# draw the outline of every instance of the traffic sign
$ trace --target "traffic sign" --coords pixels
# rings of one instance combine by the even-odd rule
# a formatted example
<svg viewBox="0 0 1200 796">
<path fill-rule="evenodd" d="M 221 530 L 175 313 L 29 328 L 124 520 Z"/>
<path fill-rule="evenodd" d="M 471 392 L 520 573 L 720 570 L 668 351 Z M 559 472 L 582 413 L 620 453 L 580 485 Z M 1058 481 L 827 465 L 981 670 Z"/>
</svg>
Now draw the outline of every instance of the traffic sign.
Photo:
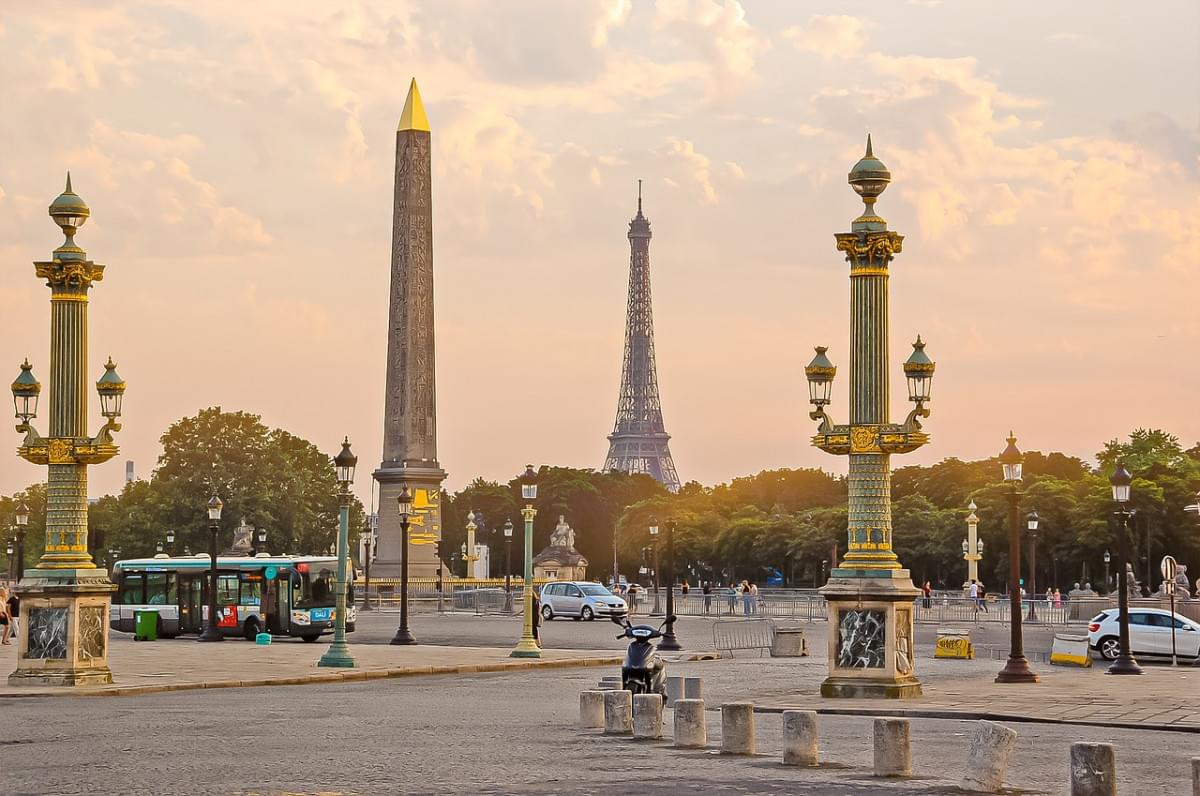
<svg viewBox="0 0 1200 796">
<path fill-rule="evenodd" d="M 1177 574 L 1177 563 L 1172 556 L 1168 555 L 1163 557 L 1161 564 L 1161 573 L 1164 580 L 1173 584 Z"/>
</svg>

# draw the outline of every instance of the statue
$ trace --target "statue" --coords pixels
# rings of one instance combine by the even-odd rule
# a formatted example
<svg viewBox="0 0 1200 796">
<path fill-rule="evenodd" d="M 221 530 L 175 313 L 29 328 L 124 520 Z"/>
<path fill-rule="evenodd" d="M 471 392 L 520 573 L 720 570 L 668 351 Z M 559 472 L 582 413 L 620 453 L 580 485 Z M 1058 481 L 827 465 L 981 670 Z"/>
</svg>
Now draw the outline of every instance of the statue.
<svg viewBox="0 0 1200 796">
<path fill-rule="evenodd" d="M 575 536 L 574 530 L 565 522 L 565 515 L 560 515 L 558 524 L 552 533 L 550 539 L 550 547 L 559 547 L 574 548 Z"/>
<path fill-rule="evenodd" d="M 1179 563 L 1174 581 L 1175 591 L 1176 598 L 1190 599 L 1191 595 L 1187 574 L 1187 566 Z M 1160 585 L 1158 592 L 1155 596 L 1162 598 L 1168 597 L 1168 581 L 1163 581 Z"/>
</svg>

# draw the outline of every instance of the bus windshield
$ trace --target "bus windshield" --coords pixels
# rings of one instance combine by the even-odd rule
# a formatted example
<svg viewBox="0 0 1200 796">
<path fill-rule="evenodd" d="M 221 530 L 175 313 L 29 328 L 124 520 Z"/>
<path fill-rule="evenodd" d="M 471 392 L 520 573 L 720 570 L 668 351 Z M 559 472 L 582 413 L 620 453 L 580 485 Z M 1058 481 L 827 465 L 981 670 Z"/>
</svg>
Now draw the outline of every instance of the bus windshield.
<svg viewBox="0 0 1200 796">
<path fill-rule="evenodd" d="M 293 596 L 292 603 L 294 607 L 304 609 L 308 608 L 333 606 L 335 602 L 336 570 L 331 566 L 323 565 L 314 565 L 309 571 L 298 573 L 298 580 L 293 580 Z"/>
</svg>

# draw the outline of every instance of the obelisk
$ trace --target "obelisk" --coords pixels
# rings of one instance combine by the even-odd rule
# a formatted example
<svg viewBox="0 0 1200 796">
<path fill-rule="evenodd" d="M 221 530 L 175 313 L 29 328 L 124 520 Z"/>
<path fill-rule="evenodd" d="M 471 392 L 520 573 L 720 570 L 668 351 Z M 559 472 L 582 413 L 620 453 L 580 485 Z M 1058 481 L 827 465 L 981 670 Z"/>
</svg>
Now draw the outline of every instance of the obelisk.
<svg viewBox="0 0 1200 796">
<path fill-rule="evenodd" d="M 438 565 L 434 542 L 441 534 L 440 491 L 446 475 L 437 461 L 434 349 L 434 323 L 430 128 L 415 79 L 411 83 L 396 135 L 394 198 L 386 388 L 382 463 L 373 476 L 379 484 L 379 539 L 373 572 L 384 578 L 400 576 L 401 532 L 396 499 L 406 483 L 412 494 L 415 514 L 410 525 L 409 574 L 413 577 L 434 577 Z"/>
</svg>

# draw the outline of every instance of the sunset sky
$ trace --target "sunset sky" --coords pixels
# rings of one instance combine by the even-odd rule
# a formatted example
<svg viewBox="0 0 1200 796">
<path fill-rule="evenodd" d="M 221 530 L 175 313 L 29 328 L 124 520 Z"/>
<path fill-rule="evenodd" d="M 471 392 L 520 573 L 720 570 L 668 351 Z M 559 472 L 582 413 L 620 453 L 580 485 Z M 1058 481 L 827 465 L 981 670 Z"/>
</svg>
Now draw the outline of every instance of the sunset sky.
<svg viewBox="0 0 1200 796">
<path fill-rule="evenodd" d="M 818 343 L 841 368 L 831 415 L 846 420 L 848 269 L 833 240 L 862 209 L 845 180 L 869 130 L 894 179 L 877 208 L 907 240 L 892 269 L 893 420 L 907 411 L 899 366 L 919 331 L 937 365 L 927 448 L 893 461 L 898 465 L 998 454 L 1011 426 L 1023 447 L 1091 457 L 1105 440 L 1153 424 L 1194 445 L 1200 437 L 1200 14 L 1195 1 L 1059 3 L 913 0 L 870 4 L 754 0 L 432 0 L 428 2 L 114 2 L 0 4 L 0 374 L 7 386 L 25 355 L 48 384 L 48 291 L 32 270 L 62 239 L 45 212 L 68 171 L 93 215 L 76 240 L 108 271 L 92 291 L 90 360 L 94 380 L 111 352 L 128 384 L 121 459 L 91 470 L 92 496 L 120 489 L 126 458 L 148 477 L 169 423 L 211 405 L 251 411 L 331 452 L 348 433 L 361 460 L 357 491 L 364 500 L 381 448 L 394 136 L 410 77 L 417 77 L 433 131 L 439 454 L 454 490 L 476 475 L 507 480 L 528 462 L 599 468 L 615 416 L 630 252 L 625 235 L 641 177 L 654 236 L 651 251 L 659 383 L 679 477 L 711 484 L 769 468 L 819 466 L 842 472 L 844 461 L 811 448 L 803 368 Z M 45 478 L 45 470 L 15 458 L 18 435 L 9 431 L 9 455 L 0 456 L 0 494 Z"/>
</svg>

